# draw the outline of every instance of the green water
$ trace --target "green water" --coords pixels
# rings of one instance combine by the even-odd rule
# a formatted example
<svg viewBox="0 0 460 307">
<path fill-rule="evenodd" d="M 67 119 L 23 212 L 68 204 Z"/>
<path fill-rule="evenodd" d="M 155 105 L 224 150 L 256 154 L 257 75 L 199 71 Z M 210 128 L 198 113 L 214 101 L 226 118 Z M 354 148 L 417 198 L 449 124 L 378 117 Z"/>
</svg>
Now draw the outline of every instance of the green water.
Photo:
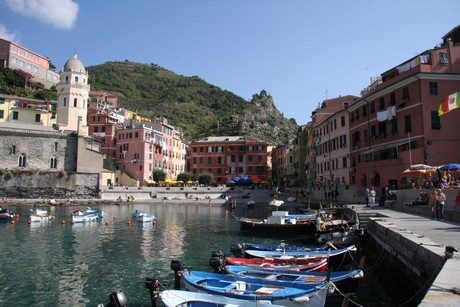
<svg viewBox="0 0 460 307">
<path fill-rule="evenodd" d="M 99 206 L 92 209 L 103 209 L 106 213 L 104 221 L 71 225 L 69 209 L 86 209 L 86 206 L 76 207 L 48 207 L 55 220 L 48 223 L 28 223 L 29 207 L 9 205 L 21 218 L 14 223 L 0 223 L 0 235 L 2 242 L 0 253 L 3 264 L 0 273 L 0 306 L 96 306 L 100 303 L 108 304 L 108 296 L 113 290 L 121 289 L 127 297 L 130 306 L 150 306 L 150 296 L 144 284 L 145 277 L 157 277 L 165 286 L 174 282 L 174 273 L 170 268 L 171 260 L 181 260 L 185 265 L 197 270 L 212 271 L 209 261 L 212 251 L 220 250 L 229 255 L 231 244 L 240 242 L 279 243 L 279 238 L 259 236 L 255 237 L 240 232 L 238 221 L 227 212 L 226 208 L 204 204 L 155 204 L 113 205 Z M 157 223 L 138 223 L 129 216 L 134 209 L 157 216 Z M 267 214 L 264 210 L 256 211 L 245 208 L 236 210 L 235 214 L 252 217 Z M 302 243 L 303 237 L 285 238 L 287 243 Z"/>
</svg>

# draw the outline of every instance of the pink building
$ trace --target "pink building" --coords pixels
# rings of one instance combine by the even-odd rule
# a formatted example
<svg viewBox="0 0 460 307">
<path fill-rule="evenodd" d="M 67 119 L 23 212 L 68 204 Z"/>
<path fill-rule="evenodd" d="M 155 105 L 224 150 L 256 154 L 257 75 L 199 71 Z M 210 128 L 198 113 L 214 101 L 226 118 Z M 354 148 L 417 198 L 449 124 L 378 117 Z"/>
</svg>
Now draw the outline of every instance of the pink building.
<svg viewBox="0 0 460 307">
<path fill-rule="evenodd" d="M 460 163 L 460 139 L 458 138 L 460 109 L 453 110 L 439 118 L 438 111 L 441 101 L 447 96 L 460 91 L 460 27 L 457 27 L 443 37 L 443 42 L 434 48 L 427 50 L 381 74 L 380 78 L 375 78 L 359 100 L 348 109 L 350 113 L 351 163 L 351 182 L 361 189 L 372 186 L 382 188 L 388 185 L 397 187 L 402 183 L 403 171 L 413 164 L 421 163 L 435 166 L 447 163 Z"/>
</svg>

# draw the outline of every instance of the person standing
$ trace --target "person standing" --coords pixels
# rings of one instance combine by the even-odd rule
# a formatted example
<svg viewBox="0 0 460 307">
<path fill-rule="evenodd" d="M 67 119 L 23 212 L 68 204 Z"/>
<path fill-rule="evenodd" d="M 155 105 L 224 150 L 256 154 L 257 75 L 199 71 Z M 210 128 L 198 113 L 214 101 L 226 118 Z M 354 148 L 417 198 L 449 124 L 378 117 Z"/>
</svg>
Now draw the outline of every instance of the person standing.
<svg viewBox="0 0 460 307">
<path fill-rule="evenodd" d="M 370 205 L 371 209 L 373 209 L 375 204 L 376 194 L 374 187 L 372 187 L 369 193 L 369 207 Z"/>
<path fill-rule="evenodd" d="M 365 198 L 366 202 L 366 207 L 369 207 L 369 193 L 370 193 L 369 189 L 366 189 L 366 194 Z"/>
<path fill-rule="evenodd" d="M 436 199 L 436 219 L 439 220 L 443 220 L 443 212 L 444 206 L 446 199 L 446 195 L 441 191 L 443 190 L 438 188 L 436 191 L 437 192 Z"/>
<path fill-rule="evenodd" d="M 437 193 L 434 187 L 431 187 L 430 190 L 429 198 L 430 202 L 430 207 L 431 213 L 433 220 L 436 216 L 435 212 L 436 210 L 436 197 Z"/>
</svg>

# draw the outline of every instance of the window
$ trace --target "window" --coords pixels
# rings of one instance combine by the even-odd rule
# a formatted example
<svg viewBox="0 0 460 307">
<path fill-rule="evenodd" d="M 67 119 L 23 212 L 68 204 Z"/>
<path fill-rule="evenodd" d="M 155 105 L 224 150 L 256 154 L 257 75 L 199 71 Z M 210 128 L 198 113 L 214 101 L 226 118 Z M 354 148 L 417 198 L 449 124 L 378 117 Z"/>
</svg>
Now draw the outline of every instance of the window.
<svg viewBox="0 0 460 307">
<path fill-rule="evenodd" d="M 386 138 L 386 123 L 384 122 L 380 123 L 379 124 L 379 135 L 380 139 Z"/>
<path fill-rule="evenodd" d="M 199 157 L 199 163 L 202 164 L 204 163 L 204 158 L 203 157 Z"/>
<path fill-rule="evenodd" d="M 75 76 L 75 83 L 78 83 L 78 76 Z"/>
<path fill-rule="evenodd" d="M 367 116 L 367 107 L 365 104 L 362 108 L 362 115 L 363 117 Z"/>
<path fill-rule="evenodd" d="M 439 95 L 438 94 L 438 83 L 436 82 L 429 82 L 430 95 L 435 96 Z"/>
<path fill-rule="evenodd" d="M 368 143 L 369 136 L 368 129 L 364 129 L 363 138 L 364 138 L 364 142 L 367 143 Z"/>
<path fill-rule="evenodd" d="M 341 126 L 344 127 L 346 125 L 345 116 L 341 116 Z"/>
<path fill-rule="evenodd" d="M 405 128 L 404 132 L 406 133 L 410 133 L 411 131 L 411 117 L 410 115 L 406 115 L 405 118 Z"/>
<path fill-rule="evenodd" d="M 376 111 L 375 110 L 374 102 L 370 103 L 370 109 L 369 113 L 372 114 Z"/>
<path fill-rule="evenodd" d="M 66 97 L 65 96 L 63 99 L 63 105 L 65 108 L 67 101 Z"/>
<path fill-rule="evenodd" d="M 439 111 L 431 111 L 431 128 L 434 129 L 438 130 L 441 129 L 441 125 L 440 118 L 438 112 Z"/>
<path fill-rule="evenodd" d="M 447 53 L 443 52 L 440 52 L 440 63 L 443 64 L 448 64 L 448 62 Z"/>
<path fill-rule="evenodd" d="M 35 117 L 35 122 L 40 122 L 41 120 L 41 115 L 40 114 L 36 114 Z"/>
<path fill-rule="evenodd" d="M 13 120 L 18 120 L 19 115 L 17 111 L 13 111 Z"/>
<path fill-rule="evenodd" d="M 393 118 L 391 121 L 391 132 L 392 136 L 396 136 L 398 132 L 397 122 L 396 118 Z"/>
<path fill-rule="evenodd" d="M 193 157 L 193 164 L 196 164 L 197 162 L 197 158 L 195 157 Z"/>
<path fill-rule="evenodd" d="M 410 96 L 409 93 L 409 89 L 408 87 L 404 87 L 402 90 L 402 99 L 405 100 L 409 100 Z"/>
<path fill-rule="evenodd" d="M 347 157 L 343 157 L 342 160 L 342 167 L 345 168 L 347 167 Z"/>
<path fill-rule="evenodd" d="M 4 110 L 0 110 L 0 118 L 4 118 Z"/>
<path fill-rule="evenodd" d="M 222 157 L 220 156 L 217 157 L 217 162 L 218 164 L 222 164 Z"/>
<path fill-rule="evenodd" d="M 239 155 L 239 162 L 242 162 L 240 163 L 244 162 L 243 158 L 244 160 L 243 156 L 244 157 L 243 155 Z"/>
<path fill-rule="evenodd" d="M 24 154 L 20 154 L 22 155 L 19 155 L 18 160 L 18 166 L 21 167 L 25 167 L 26 165 L 26 156 Z"/>
<path fill-rule="evenodd" d="M 138 138 L 139 135 L 138 132 L 135 132 L 134 134 L 134 138 Z"/>
<path fill-rule="evenodd" d="M 57 167 L 57 158 L 55 157 L 51 157 L 50 160 L 50 168 L 56 169 Z"/>
<path fill-rule="evenodd" d="M 389 104 L 390 106 L 394 106 L 396 103 L 396 96 L 395 92 L 392 92 L 390 95 L 390 100 Z"/>
<path fill-rule="evenodd" d="M 374 140 L 375 140 L 376 136 L 376 127 L 377 126 L 373 125 L 371 127 L 371 139 Z"/>
<path fill-rule="evenodd" d="M 212 163 L 212 157 L 208 157 L 207 159 L 207 163 L 210 164 Z"/>
<path fill-rule="evenodd" d="M 381 110 L 385 109 L 385 98 L 383 97 L 381 97 L 379 101 L 379 110 Z"/>
<path fill-rule="evenodd" d="M 74 98 L 74 107 L 77 107 L 77 98 Z"/>
</svg>

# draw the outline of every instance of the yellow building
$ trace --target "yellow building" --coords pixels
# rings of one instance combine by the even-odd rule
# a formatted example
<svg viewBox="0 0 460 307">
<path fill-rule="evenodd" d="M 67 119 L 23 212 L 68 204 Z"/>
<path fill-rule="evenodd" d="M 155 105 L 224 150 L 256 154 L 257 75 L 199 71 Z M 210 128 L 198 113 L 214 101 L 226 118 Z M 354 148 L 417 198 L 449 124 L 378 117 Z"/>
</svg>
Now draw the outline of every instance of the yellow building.
<svg viewBox="0 0 460 307">
<path fill-rule="evenodd" d="M 19 122 L 51 127 L 56 123 L 56 102 L 39 100 L 7 95 L 0 95 L 0 122 L 8 122 L 12 123 Z"/>
</svg>

